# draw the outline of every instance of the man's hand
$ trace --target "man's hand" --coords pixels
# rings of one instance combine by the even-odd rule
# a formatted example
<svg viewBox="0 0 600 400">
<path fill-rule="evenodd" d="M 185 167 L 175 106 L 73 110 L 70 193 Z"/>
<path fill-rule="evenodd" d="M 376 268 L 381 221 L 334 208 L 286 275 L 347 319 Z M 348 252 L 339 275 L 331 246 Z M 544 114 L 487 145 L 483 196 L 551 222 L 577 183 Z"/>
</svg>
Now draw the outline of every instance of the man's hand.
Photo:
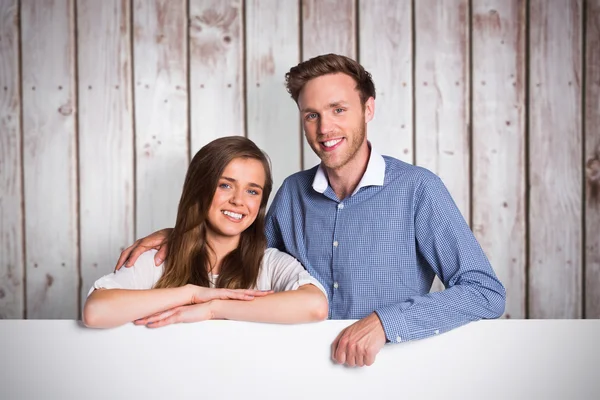
<svg viewBox="0 0 600 400">
<path fill-rule="evenodd" d="M 167 239 L 173 228 L 165 228 L 154 233 L 144 238 L 136 240 L 134 244 L 123 250 L 119 258 L 115 267 L 115 271 L 119 270 L 122 266 L 129 267 L 133 266 L 138 257 L 143 253 L 151 249 L 157 249 L 158 251 L 154 258 L 156 267 L 164 261 L 168 253 L 168 248 Z"/>
<path fill-rule="evenodd" d="M 332 347 L 332 359 L 339 364 L 345 364 L 349 366 L 368 366 L 372 365 L 377 354 L 386 343 L 386 336 L 381 322 L 376 314 L 374 313 L 358 321 L 344 329 L 333 342 Z"/>
<path fill-rule="evenodd" d="M 149 328 L 155 328 L 177 323 L 183 323 L 198 322 L 213 319 L 214 315 L 212 308 L 212 301 L 191 305 L 181 306 L 168 310 L 157 313 L 148 317 L 142 318 L 134 321 L 134 324 L 139 325 L 145 325 Z"/>
</svg>

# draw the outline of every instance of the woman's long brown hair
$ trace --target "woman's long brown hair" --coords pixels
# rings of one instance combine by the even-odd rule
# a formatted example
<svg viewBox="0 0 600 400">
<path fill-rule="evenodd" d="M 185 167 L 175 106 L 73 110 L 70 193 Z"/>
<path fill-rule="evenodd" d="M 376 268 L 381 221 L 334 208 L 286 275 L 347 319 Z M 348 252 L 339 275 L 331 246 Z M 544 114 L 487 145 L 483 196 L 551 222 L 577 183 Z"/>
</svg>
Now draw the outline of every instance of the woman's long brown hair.
<svg viewBox="0 0 600 400">
<path fill-rule="evenodd" d="M 216 287 L 237 289 L 241 288 L 246 289 L 255 287 L 261 263 L 267 243 L 264 231 L 264 223 L 267 203 L 272 187 L 272 179 L 269 159 L 252 141 L 244 137 L 235 136 L 216 139 L 203 147 L 193 158 L 188 168 L 178 209 L 176 224 L 168 239 L 169 253 L 165 261 L 163 274 L 154 287 L 158 288 L 179 287 L 189 283 L 206 287 L 210 287 L 209 272 L 209 247 L 206 241 L 206 233 L 208 225 L 207 215 L 220 178 L 227 165 L 235 158 L 247 158 L 259 160 L 264 167 L 266 180 L 263 190 L 260 207 L 256 220 L 241 235 L 238 247 L 223 258 Z"/>
</svg>

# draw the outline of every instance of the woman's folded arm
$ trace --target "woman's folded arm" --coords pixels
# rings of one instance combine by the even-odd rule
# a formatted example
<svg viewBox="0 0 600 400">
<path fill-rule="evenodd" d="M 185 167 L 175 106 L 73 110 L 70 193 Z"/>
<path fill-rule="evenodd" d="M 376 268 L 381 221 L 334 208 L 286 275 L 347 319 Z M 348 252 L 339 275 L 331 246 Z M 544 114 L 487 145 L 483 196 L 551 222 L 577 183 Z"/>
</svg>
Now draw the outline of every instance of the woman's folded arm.
<svg viewBox="0 0 600 400">
<path fill-rule="evenodd" d="M 299 323 L 321 321 L 328 318 L 328 300 L 324 293 L 314 285 L 310 284 L 302 286 L 295 290 L 274 293 L 261 298 L 257 298 L 251 302 L 246 302 L 234 300 L 213 300 L 210 306 L 214 319 L 223 319 L 245 321 L 275 323 Z"/>
</svg>

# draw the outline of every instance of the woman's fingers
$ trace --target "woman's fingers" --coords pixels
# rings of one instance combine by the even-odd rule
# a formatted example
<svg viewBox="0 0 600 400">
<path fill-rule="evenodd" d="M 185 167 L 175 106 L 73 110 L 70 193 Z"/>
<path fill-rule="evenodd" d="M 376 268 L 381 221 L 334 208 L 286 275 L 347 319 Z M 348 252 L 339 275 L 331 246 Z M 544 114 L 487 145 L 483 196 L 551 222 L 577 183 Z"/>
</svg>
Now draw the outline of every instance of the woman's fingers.
<svg viewBox="0 0 600 400">
<path fill-rule="evenodd" d="M 155 328 L 177 323 L 187 323 L 205 321 L 211 319 L 211 312 L 207 304 L 196 304 L 198 305 L 182 306 L 166 311 L 155 316 L 148 318 L 146 326 L 150 328 Z"/>
<path fill-rule="evenodd" d="M 218 298 L 224 300 L 228 299 L 245 300 L 251 300 L 257 297 L 263 297 L 273 292 L 271 291 L 265 291 L 242 289 L 218 289 Z"/>
<path fill-rule="evenodd" d="M 195 286 L 193 295 L 191 301 L 192 304 L 198 304 L 207 302 L 211 300 L 241 300 L 245 301 L 252 300 L 256 297 L 264 297 L 274 292 L 272 291 L 265 291 L 246 289 L 210 288 Z"/>
<path fill-rule="evenodd" d="M 166 318 L 172 315 L 177 313 L 180 309 L 180 307 L 177 307 L 172 309 L 160 312 L 134 321 L 134 324 L 139 325 L 144 325 L 151 324 Z"/>
<path fill-rule="evenodd" d="M 157 328 L 176 323 L 181 322 L 180 319 L 180 315 L 179 313 L 175 313 L 173 314 L 168 316 L 162 319 L 156 321 L 150 322 L 146 324 L 146 327 L 151 328 Z"/>
</svg>

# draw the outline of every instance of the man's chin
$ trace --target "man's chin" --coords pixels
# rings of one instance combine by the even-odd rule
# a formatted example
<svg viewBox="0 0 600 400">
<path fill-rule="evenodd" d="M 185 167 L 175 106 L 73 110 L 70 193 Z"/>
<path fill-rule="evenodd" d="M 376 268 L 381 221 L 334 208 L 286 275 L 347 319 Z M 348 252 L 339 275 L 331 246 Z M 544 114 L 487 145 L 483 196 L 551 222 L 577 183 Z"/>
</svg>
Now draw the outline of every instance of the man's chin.
<svg viewBox="0 0 600 400">
<path fill-rule="evenodd" d="M 324 167 L 329 170 L 335 170 L 340 168 L 345 164 L 340 161 L 340 160 L 332 158 L 333 157 L 324 157 L 320 159 Z"/>
</svg>

